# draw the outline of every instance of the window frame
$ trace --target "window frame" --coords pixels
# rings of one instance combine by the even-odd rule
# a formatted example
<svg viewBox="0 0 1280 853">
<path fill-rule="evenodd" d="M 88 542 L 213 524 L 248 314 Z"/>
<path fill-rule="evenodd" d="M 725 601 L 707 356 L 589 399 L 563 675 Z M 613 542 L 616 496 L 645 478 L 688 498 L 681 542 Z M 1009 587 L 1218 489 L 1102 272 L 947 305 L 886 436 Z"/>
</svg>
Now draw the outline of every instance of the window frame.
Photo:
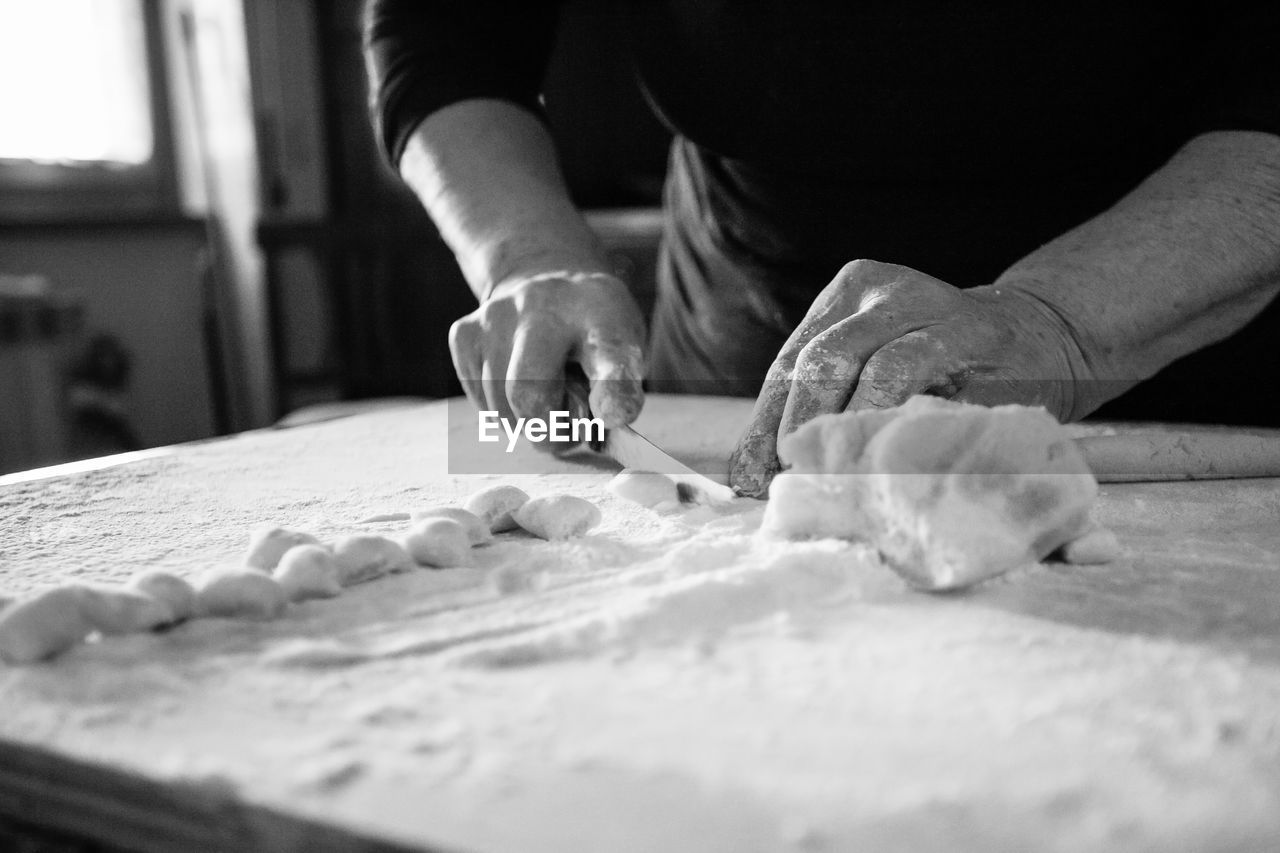
<svg viewBox="0 0 1280 853">
<path fill-rule="evenodd" d="M 0 220 L 67 222 L 161 218 L 180 215 L 181 211 L 163 24 L 159 0 L 140 0 L 143 16 L 153 146 L 150 160 L 140 164 L 88 163 L 47 163 L 15 159 L 0 159 Z"/>
</svg>

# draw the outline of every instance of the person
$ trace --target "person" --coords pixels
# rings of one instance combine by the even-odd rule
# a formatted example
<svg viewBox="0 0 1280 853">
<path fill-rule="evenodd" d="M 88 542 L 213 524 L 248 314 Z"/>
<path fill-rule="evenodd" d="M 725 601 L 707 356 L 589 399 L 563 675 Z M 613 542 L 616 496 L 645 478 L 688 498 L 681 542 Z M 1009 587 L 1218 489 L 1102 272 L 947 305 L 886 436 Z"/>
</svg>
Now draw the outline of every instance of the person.
<svg viewBox="0 0 1280 853">
<path fill-rule="evenodd" d="M 730 482 L 742 494 L 761 495 L 778 468 L 777 439 L 820 413 L 894 405 L 919 392 L 978 402 L 1039 404 L 1063 420 L 1130 408 L 1145 418 L 1265 423 L 1278 421 L 1280 233 L 1280 4 L 1244 2 L 1163 6 L 1121 0 L 968 6 L 939 2 L 624 0 L 619 2 L 638 75 L 653 106 L 675 134 L 669 159 L 657 303 L 648 325 L 568 197 L 539 100 L 540 81 L 554 41 L 557 3 L 547 0 L 368 0 L 366 46 L 377 129 L 388 156 L 435 220 L 481 304 L 450 330 L 454 365 L 470 399 L 505 416 L 541 416 L 562 400 L 565 364 L 579 362 L 591 383 L 590 407 L 610 426 L 630 422 L 642 408 L 643 388 L 758 396 L 751 420 L 731 460 Z"/>
</svg>

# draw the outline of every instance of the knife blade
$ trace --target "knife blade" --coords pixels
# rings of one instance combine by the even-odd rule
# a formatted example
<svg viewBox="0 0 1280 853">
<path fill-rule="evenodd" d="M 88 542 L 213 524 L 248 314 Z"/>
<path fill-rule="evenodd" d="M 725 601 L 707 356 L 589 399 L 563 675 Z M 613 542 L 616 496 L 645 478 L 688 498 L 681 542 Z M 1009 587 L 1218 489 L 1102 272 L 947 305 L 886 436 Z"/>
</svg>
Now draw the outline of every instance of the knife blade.
<svg viewBox="0 0 1280 853">
<path fill-rule="evenodd" d="M 736 499 L 737 495 L 729 486 L 718 483 L 677 460 L 628 425 L 604 430 L 603 438 L 588 440 L 585 445 L 594 452 L 607 456 L 626 468 L 663 474 L 675 482 L 681 502 L 711 505 L 724 505 Z M 579 365 L 571 364 L 566 371 L 565 392 L 567 407 L 577 416 L 590 417 L 589 384 Z"/>
<path fill-rule="evenodd" d="M 664 474 L 675 482 L 682 501 L 712 505 L 720 505 L 733 501 L 737 496 L 729 486 L 718 483 L 677 460 L 628 425 L 612 429 L 606 429 L 603 441 L 591 441 L 587 443 L 592 450 L 612 458 L 625 468 Z"/>
</svg>

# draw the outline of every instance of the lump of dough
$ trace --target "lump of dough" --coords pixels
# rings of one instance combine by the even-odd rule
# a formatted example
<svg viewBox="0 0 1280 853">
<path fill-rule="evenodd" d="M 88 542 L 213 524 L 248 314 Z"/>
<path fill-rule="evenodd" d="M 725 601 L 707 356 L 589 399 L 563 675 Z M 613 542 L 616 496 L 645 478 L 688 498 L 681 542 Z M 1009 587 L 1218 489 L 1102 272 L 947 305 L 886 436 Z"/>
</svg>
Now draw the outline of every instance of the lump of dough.
<svg viewBox="0 0 1280 853">
<path fill-rule="evenodd" d="M 194 587 L 181 577 L 162 571 L 148 571 L 134 575 L 126 586 L 159 601 L 169 609 L 175 622 L 185 621 L 197 615 L 196 595 Z"/>
<path fill-rule="evenodd" d="M 292 547 L 305 544 L 317 545 L 321 544 L 317 538 L 309 534 L 278 527 L 264 527 L 252 532 L 245 560 L 245 566 L 267 572 L 272 571 L 278 564 L 282 556 Z"/>
<path fill-rule="evenodd" d="M 283 613 L 287 604 L 286 592 L 272 577 L 254 569 L 215 569 L 202 577 L 196 587 L 198 611 L 203 616 L 258 619 L 263 620 L 276 618 Z"/>
<path fill-rule="evenodd" d="M 325 547 L 314 545 L 300 545 L 290 549 L 283 555 L 273 574 L 274 579 L 280 584 L 289 600 L 295 602 L 319 598 L 331 598 L 340 595 L 342 587 L 339 578 L 339 569 L 336 557 Z"/>
<path fill-rule="evenodd" d="M 412 570 L 415 566 L 414 561 L 400 544 L 386 537 L 371 535 L 354 535 L 340 540 L 334 545 L 333 552 L 338 569 L 339 583 L 345 587 L 372 580 L 387 574 Z"/>
<path fill-rule="evenodd" d="M 139 591 L 124 588 L 74 585 L 81 599 L 81 610 L 87 622 L 96 630 L 104 634 L 117 635 L 147 631 L 178 621 L 171 609 L 158 599 Z"/>
<path fill-rule="evenodd" d="M 651 508 L 666 504 L 679 504 L 679 492 L 676 482 L 662 473 L 629 469 L 624 469 L 611 480 L 607 487 L 610 492 L 619 497 Z"/>
<path fill-rule="evenodd" d="M 493 534 L 518 528 L 512 514 L 521 506 L 529 500 L 529 495 L 520 488 L 509 485 L 497 485 L 479 491 L 471 495 L 464 504 L 464 508 L 480 518 Z"/>
<path fill-rule="evenodd" d="M 428 517 L 418 522 L 402 540 L 405 549 L 416 562 L 422 565 L 438 568 L 444 568 L 464 566 L 470 563 L 471 544 L 464 526 L 453 519 L 445 517 Z"/>
<path fill-rule="evenodd" d="M 455 507 L 439 506 L 411 512 L 411 520 L 416 523 L 429 518 L 448 518 L 462 525 L 467 534 L 471 545 L 482 545 L 489 544 L 493 539 L 489 524 L 476 514 L 465 509 Z"/>
<path fill-rule="evenodd" d="M 81 643 L 92 633 L 123 634 L 147 631 L 175 621 L 172 611 L 161 602 L 140 592 L 124 588 L 72 583 L 37 593 L 20 600 L 0 614 L 0 659 L 17 664 L 31 663 L 53 657 Z"/>
<path fill-rule="evenodd" d="M 828 538 L 859 540 L 872 538 L 873 523 L 867 512 L 869 504 L 865 478 L 844 474 L 802 474 L 785 471 L 776 476 L 769 487 L 769 499 L 760 532 L 791 539 Z"/>
<path fill-rule="evenodd" d="M 780 457 L 793 467 L 773 481 L 762 530 L 790 537 L 829 536 L 870 541 L 893 569 L 917 586 L 932 590 L 960 588 L 1042 559 L 1086 530 L 1098 486 L 1082 457 L 1065 429 L 1042 409 L 1019 406 L 984 407 L 918 396 L 897 409 L 821 416 L 780 441 Z"/>
<path fill-rule="evenodd" d="M 83 613 L 81 595 L 75 586 L 65 586 L 47 590 L 19 599 L 0 614 L 0 659 L 12 664 L 28 664 L 56 656 L 83 642 L 95 630 Z"/>
<path fill-rule="evenodd" d="M 567 495 L 554 495 L 531 499 L 519 508 L 514 515 L 515 520 L 523 529 L 545 540 L 567 539 L 582 536 L 601 522 L 601 514 L 595 505 L 583 499 Z"/>
</svg>

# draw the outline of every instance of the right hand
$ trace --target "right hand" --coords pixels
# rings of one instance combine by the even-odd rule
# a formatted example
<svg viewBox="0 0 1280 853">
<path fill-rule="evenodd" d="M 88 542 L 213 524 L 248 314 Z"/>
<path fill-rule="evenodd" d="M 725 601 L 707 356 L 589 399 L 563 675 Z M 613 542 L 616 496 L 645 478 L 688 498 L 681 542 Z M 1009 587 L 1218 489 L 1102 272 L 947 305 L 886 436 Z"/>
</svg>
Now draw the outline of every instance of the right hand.
<svg viewBox="0 0 1280 853">
<path fill-rule="evenodd" d="M 590 409 L 609 429 L 632 422 L 643 406 L 644 318 L 623 281 L 605 273 L 554 272 L 508 278 L 496 285 L 476 310 L 456 321 L 450 329 L 449 344 L 455 368 L 468 397 L 479 409 L 497 411 L 502 418 L 547 418 L 550 411 L 565 409 L 565 364 L 571 360 L 580 363 L 590 383 Z"/>
</svg>

